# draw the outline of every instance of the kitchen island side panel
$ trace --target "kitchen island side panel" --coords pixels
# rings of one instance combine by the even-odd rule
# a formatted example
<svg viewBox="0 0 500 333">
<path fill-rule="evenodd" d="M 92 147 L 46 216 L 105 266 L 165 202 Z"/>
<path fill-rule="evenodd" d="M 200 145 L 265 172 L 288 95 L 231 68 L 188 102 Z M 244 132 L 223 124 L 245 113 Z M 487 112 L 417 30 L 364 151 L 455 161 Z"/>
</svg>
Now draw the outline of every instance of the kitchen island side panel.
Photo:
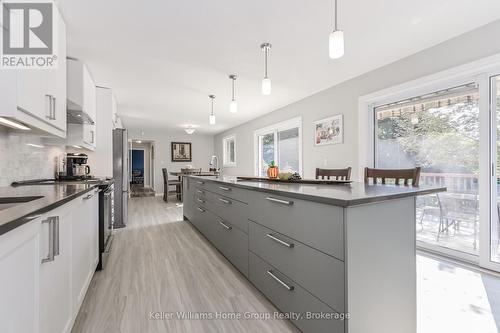
<svg viewBox="0 0 500 333">
<path fill-rule="evenodd" d="M 347 309 L 350 315 L 347 325 L 347 333 L 416 333 L 416 262 L 415 217 L 415 197 L 406 198 L 345 208 L 346 280 L 346 297 Z"/>
</svg>

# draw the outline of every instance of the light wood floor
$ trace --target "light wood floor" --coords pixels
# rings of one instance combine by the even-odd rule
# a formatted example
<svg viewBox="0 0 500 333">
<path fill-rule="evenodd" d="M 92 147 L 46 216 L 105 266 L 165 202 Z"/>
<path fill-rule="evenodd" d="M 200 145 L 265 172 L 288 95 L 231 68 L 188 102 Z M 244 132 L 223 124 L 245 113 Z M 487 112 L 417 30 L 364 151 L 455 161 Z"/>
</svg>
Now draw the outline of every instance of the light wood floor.
<svg viewBox="0 0 500 333">
<path fill-rule="evenodd" d="M 72 332 L 112 333 L 119 332 L 187 332 L 192 333 L 215 332 L 243 332 L 276 333 L 297 331 L 290 323 L 276 320 L 190 320 L 174 319 L 150 320 L 150 311 L 176 312 L 180 311 L 203 312 L 238 312 L 271 313 L 277 310 L 197 232 L 186 222 L 182 221 L 182 206 L 172 197 L 172 202 L 165 204 L 160 197 L 150 198 L 131 198 L 129 212 L 129 225 L 115 234 L 112 254 L 105 270 L 95 274 Z M 500 332 L 500 278 L 447 261 L 422 255 L 417 255 L 418 333 L 444 332 L 465 333 L 477 332 L 486 333 Z"/>
<path fill-rule="evenodd" d="M 182 206 L 175 202 L 175 197 L 170 204 L 164 203 L 160 197 L 150 198 L 131 198 L 129 208 L 129 226 L 115 234 L 111 255 L 105 270 L 95 274 L 75 324 L 72 332 L 142 332 L 212 332 L 216 333 L 249 332 L 269 333 L 282 332 L 298 332 L 289 322 L 278 320 L 234 320 L 222 319 L 218 320 L 150 319 L 150 312 L 182 312 L 271 313 L 278 310 L 266 299 L 236 270 L 187 222 L 182 221 Z"/>
</svg>

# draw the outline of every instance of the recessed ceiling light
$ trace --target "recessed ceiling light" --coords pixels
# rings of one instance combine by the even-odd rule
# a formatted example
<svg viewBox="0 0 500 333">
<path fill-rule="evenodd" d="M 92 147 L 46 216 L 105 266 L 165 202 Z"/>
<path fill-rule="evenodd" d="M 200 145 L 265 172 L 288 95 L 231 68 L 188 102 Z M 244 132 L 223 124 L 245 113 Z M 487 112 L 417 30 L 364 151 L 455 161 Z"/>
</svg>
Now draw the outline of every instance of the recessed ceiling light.
<svg viewBox="0 0 500 333">
<path fill-rule="evenodd" d="M 10 120 L 2 117 L 0 117 L 0 124 L 2 124 L 9 127 L 22 130 L 31 130 L 30 128 L 22 124 L 15 121 Z"/>
</svg>

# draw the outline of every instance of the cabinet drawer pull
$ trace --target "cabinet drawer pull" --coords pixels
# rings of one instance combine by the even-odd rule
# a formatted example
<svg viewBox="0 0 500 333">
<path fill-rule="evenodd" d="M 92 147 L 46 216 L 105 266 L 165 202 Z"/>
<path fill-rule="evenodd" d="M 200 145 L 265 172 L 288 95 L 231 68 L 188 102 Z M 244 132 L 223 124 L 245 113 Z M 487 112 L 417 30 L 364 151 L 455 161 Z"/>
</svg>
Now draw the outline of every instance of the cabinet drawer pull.
<svg viewBox="0 0 500 333">
<path fill-rule="evenodd" d="M 199 211 L 205 213 L 203 212 L 207 212 L 205 210 L 199 207 L 196 208 L 199 210 Z"/>
<path fill-rule="evenodd" d="M 199 198 L 197 198 L 197 201 L 201 203 L 205 203 L 205 200 L 203 200 Z"/>
<path fill-rule="evenodd" d="M 203 185 L 205 183 L 202 181 L 198 181 L 195 183 Z"/>
<path fill-rule="evenodd" d="M 288 201 L 275 198 L 271 197 L 267 197 L 267 200 L 278 203 L 288 205 L 293 205 L 293 201 Z"/>
<path fill-rule="evenodd" d="M 202 190 L 197 190 L 198 193 L 203 194 L 206 192 Z"/>
<path fill-rule="evenodd" d="M 59 254 L 59 217 L 50 217 L 46 220 L 42 221 L 42 223 L 47 223 L 49 228 L 48 242 L 49 248 L 47 257 L 43 258 L 41 262 L 45 263 L 54 261 L 54 257 Z"/>
<path fill-rule="evenodd" d="M 219 189 L 226 191 L 231 191 L 231 188 L 222 186 L 219 186 Z"/>
<path fill-rule="evenodd" d="M 268 237 L 273 240 L 287 247 L 292 248 L 294 247 L 294 243 L 288 243 L 278 238 L 271 234 L 267 234 L 267 238 Z"/>
<path fill-rule="evenodd" d="M 52 96 L 52 118 L 50 119 L 55 120 L 56 120 L 56 97 Z"/>
<path fill-rule="evenodd" d="M 223 226 L 225 229 L 230 230 L 232 229 L 232 227 L 226 224 L 222 221 L 219 221 L 219 224 Z"/>
<path fill-rule="evenodd" d="M 230 204 L 233 203 L 229 200 L 223 199 L 224 198 L 219 198 L 219 202 L 220 201 L 226 204 Z"/>
<path fill-rule="evenodd" d="M 269 275 L 276 281 L 288 290 L 291 291 L 293 291 L 294 290 L 294 286 L 290 286 L 283 281 L 275 275 L 272 271 L 273 270 L 267 270 L 267 274 Z"/>
</svg>

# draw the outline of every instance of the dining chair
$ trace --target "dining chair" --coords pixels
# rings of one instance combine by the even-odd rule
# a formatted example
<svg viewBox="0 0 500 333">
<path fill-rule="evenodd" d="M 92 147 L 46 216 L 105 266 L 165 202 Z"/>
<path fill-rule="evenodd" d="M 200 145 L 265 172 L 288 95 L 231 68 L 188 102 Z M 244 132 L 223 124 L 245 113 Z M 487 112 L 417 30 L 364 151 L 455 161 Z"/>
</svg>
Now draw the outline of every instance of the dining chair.
<svg viewBox="0 0 500 333">
<path fill-rule="evenodd" d="M 345 169 L 326 169 L 316 168 L 316 172 L 315 177 L 316 179 L 341 180 L 350 180 L 351 172 L 351 167 L 349 167 Z"/>
<path fill-rule="evenodd" d="M 163 200 L 168 203 L 168 199 L 169 189 L 170 186 L 175 186 L 176 188 L 176 193 L 178 197 L 179 198 L 182 188 L 182 182 L 179 180 L 170 180 L 168 174 L 168 172 L 166 168 L 162 169 L 164 184 L 164 191 Z"/>
<path fill-rule="evenodd" d="M 372 179 L 373 184 L 377 184 L 379 178 L 382 184 L 386 184 L 388 179 L 391 184 L 393 179 L 395 185 L 402 185 L 401 183 L 403 180 L 403 185 L 408 186 L 410 185 L 409 182 L 411 179 L 411 186 L 418 186 L 420 177 L 421 168 L 417 167 L 410 169 L 377 169 L 365 167 L 365 172 L 364 179 L 365 183 L 369 183 L 369 180 Z"/>
</svg>

